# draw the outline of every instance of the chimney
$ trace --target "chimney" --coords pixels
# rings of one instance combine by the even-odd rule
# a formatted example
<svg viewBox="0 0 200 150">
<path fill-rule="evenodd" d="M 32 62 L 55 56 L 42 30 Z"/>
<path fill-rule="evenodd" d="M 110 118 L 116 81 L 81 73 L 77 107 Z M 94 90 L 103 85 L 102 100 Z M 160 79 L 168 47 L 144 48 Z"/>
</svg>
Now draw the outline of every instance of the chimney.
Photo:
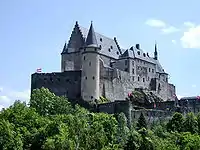
<svg viewBox="0 0 200 150">
<path fill-rule="evenodd" d="M 140 49 L 140 45 L 138 44 L 136 44 L 136 48 L 139 49 Z"/>
</svg>

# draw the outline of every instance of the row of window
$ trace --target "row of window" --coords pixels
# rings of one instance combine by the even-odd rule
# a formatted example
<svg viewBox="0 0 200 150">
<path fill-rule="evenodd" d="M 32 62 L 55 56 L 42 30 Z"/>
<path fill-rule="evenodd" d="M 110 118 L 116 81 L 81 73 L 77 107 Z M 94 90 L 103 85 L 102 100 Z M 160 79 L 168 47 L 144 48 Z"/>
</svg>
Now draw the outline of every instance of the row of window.
<svg viewBox="0 0 200 150">
<path fill-rule="evenodd" d="M 92 79 L 94 80 L 95 78 L 93 75 Z M 85 77 L 85 80 L 87 80 L 87 77 Z"/>
<path fill-rule="evenodd" d="M 148 52 L 147 54 L 143 53 L 143 56 L 146 57 L 146 56 L 149 57 L 149 56 Z M 137 51 L 137 54 L 140 55 L 140 51 Z"/>
<path fill-rule="evenodd" d="M 138 75 L 137 81 L 140 81 L 140 77 Z M 135 81 L 135 77 L 133 75 L 132 80 Z M 148 76 L 146 81 L 149 81 L 150 79 Z M 142 81 L 145 82 L 145 78 L 142 78 Z"/>
</svg>

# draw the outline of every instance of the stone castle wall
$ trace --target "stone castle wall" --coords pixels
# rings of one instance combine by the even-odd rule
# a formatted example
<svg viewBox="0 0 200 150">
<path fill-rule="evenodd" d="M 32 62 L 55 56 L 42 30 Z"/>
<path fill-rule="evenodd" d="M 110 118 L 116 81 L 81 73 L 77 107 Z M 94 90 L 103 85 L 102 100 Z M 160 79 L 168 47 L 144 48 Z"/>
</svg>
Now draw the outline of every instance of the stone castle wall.
<svg viewBox="0 0 200 150">
<path fill-rule="evenodd" d="M 36 73 L 32 74 L 31 79 L 31 91 L 34 89 L 44 87 L 44 88 L 48 88 L 50 91 L 54 93 L 58 96 L 65 96 L 69 98 L 70 99 L 75 99 L 80 98 L 81 92 L 81 71 L 65 71 L 67 72 L 51 73 Z"/>
</svg>

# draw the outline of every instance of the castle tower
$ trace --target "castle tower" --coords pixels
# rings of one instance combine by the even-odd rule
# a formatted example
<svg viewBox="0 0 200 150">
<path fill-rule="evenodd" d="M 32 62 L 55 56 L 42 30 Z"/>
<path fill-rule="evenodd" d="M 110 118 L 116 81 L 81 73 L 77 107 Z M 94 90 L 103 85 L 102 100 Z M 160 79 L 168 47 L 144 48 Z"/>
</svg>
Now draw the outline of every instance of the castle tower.
<svg viewBox="0 0 200 150">
<path fill-rule="evenodd" d="M 92 22 L 87 36 L 86 43 L 84 50 L 84 51 L 82 54 L 82 69 L 81 88 L 81 95 L 84 101 L 92 101 L 96 99 L 99 99 L 99 90 L 100 74 L 99 61 L 99 57 L 98 50 L 100 50 L 98 46 L 95 33 L 93 27 Z"/>
<path fill-rule="evenodd" d="M 155 47 L 154 58 L 156 61 L 158 58 L 157 45 L 157 44 L 158 43 L 155 43 Z"/>
</svg>

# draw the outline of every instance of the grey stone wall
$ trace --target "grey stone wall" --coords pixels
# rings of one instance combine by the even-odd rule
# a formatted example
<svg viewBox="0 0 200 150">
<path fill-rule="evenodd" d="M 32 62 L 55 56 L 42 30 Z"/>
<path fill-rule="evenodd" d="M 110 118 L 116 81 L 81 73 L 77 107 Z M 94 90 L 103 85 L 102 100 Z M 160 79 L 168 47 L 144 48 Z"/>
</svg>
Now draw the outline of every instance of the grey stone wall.
<svg viewBox="0 0 200 150">
<path fill-rule="evenodd" d="M 42 87 L 47 88 L 52 92 L 59 96 L 65 96 L 69 98 L 70 99 L 76 99 L 80 98 L 81 92 L 81 71 L 65 71 L 67 72 L 57 73 L 36 73 L 32 74 L 31 79 L 31 91 L 34 89 L 40 88 Z"/>
</svg>

